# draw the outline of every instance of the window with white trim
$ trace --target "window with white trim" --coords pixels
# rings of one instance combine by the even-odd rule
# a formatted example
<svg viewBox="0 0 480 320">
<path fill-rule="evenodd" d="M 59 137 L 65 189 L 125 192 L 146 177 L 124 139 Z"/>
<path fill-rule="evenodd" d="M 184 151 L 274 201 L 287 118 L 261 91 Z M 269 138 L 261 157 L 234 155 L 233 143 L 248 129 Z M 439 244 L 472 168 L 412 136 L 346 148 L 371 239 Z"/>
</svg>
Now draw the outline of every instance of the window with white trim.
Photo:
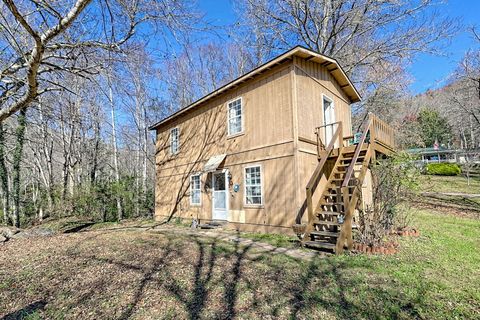
<svg viewBox="0 0 480 320">
<path fill-rule="evenodd" d="M 245 167 L 245 205 L 260 205 L 263 203 L 262 194 L 261 168 L 260 166 L 259 166 L 254 166 L 250 167 Z"/>
<path fill-rule="evenodd" d="M 242 100 L 243 99 L 239 98 L 235 100 L 228 103 L 228 135 L 234 135 L 242 132 L 243 130 L 243 126 L 242 121 L 243 113 Z"/>
<path fill-rule="evenodd" d="M 193 175 L 191 176 L 190 185 L 190 200 L 191 204 L 196 205 L 200 205 L 201 203 L 201 182 L 200 175 Z"/>
<path fill-rule="evenodd" d="M 179 129 L 177 126 L 176 128 L 172 128 L 170 131 L 170 153 L 173 154 L 177 154 L 179 150 Z"/>
</svg>

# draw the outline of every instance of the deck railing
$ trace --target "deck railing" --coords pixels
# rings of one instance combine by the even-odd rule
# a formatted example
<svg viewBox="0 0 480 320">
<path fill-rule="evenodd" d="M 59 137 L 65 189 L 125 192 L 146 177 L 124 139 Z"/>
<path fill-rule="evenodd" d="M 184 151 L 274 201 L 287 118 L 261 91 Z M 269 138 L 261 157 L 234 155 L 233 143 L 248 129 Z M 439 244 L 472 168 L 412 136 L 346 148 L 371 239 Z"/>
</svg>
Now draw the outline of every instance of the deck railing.
<svg viewBox="0 0 480 320">
<path fill-rule="evenodd" d="M 389 148 L 393 149 L 395 148 L 394 129 L 389 125 L 385 122 L 373 114 L 369 112 L 369 119 L 371 122 L 372 133 L 371 136 L 372 141 L 378 142 Z"/>
<path fill-rule="evenodd" d="M 317 154 L 319 158 L 325 154 L 326 149 L 326 145 L 332 141 L 334 142 L 333 147 L 334 149 L 337 148 L 348 146 L 349 142 L 353 137 L 353 135 L 347 136 L 343 136 L 343 125 L 341 121 L 336 122 L 320 126 L 315 128 L 315 132 L 317 139 Z M 342 127 L 342 136 L 337 136 L 333 133 L 332 136 L 331 141 L 322 141 L 325 140 L 321 137 L 326 137 L 325 131 L 331 128 L 332 132 L 335 132 L 335 128 L 339 128 L 337 127 Z"/>
</svg>

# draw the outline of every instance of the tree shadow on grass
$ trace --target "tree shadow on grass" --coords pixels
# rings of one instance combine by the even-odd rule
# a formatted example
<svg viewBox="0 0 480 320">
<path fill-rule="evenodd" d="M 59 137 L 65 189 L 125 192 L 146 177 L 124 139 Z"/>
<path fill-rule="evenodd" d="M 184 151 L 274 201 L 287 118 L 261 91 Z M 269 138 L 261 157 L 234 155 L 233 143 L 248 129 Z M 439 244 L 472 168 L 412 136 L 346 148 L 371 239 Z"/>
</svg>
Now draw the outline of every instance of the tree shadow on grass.
<svg viewBox="0 0 480 320">
<path fill-rule="evenodd" d="M 416 295 L 408 297 L 387 277 L 370 280 L 367 274 L 375 272 L 370 261 L 362 260 L 352 263 L 334 258 L 322 259 L 314 259 L 309 262 L 301 262 L 299 268 L 293 274 L 291 269 L 286 273 L 280 259 L 272 259 L 271 252 L 252 253 L 252 244 L 246 245 L 235 242 L 232 249 L 224 250 L 224 242 L 215 238 L 209 239 L 192 236 L 185 239 L 195 244 L 198 255 L 193 265 L 185 265 L 185 269 L 192 268 L 192 278 L 187 281 L 170 272 L 169 268 L 153 268 L 150 273 L 146 273 L 138 285 L 138 290 L 134 300 L 120 318 L 125 319 L 132 315 L 136 304 L 141 300 L 146 283 L 153 280 L 151 272 L 163 272 L 163 279 L 157 280 L 158 284 L 169 292 L 182 304 L 190 319 L 209 318 L 209 317 L 231 319 L 238 317 L 238 302 L 239 287 L 243 283 L 252 294 L 251 307 L 260 309 L 253 314 L 269 317 L 276 317 L 280 314 L 285 315 L 284 308 L 289 310 L 289 318 L 293 319 L 307 317 L 314 317 L 323 311 L 341 318 L 365 317 L 372 319 L 407 317 L 416 318 L 420 317 L 415 306 L 424 304 L 424 291 L 418 291 Z M 285 276 L 286 281 L 278 281 L 274 287 L 267 288 L 261 278 L 255 285 L 251 282 L 256 280 L 242 274 L 242 268 L 248 263 L 250 268 L 259 263 L 267 265 L 269 276 L 279 278 Z M 218 305 L 210 305 L 210 296 L 214 293 L 217 300 L 219 288 L 223 288 L 223 299 L 214 301 Z M 255 293 L 260 290 L 267 291 L 259 296 Z M 266 273 L 259 272 L 258 276 L 263 277 Z M 355 272 L 361 272 L 363 276 L 357 276 Z M 362 292 L 359 298 L 354 292 Z M 179 251 L 177 257 L 181 257 L 183 253 Z M 225 264 L 225 259 L 230 262 Z"/>
<path fill-rule="evenodd" d="M 410 318 L 421 318 L 415 306 L 424 304 L 425 286 L 415 295 L 411 297 L 406 297 L 399 286 L 390 279 L 386 278 L 364 277 L 365 274 L 374 273 L 369 262 L 363 262 L 354 264 L 329 258 L 330 259 L 314 260 L 309 262 L 305 269 L 298 273 L 298 277 L 286 291 L 293 294 L 290 303 L 293 307 L 290 314 L 290 319 L 308 317 L 310 312 L 321 309 L 342 319 L 364 318 L 373 319 L 382 319 L 389 318 L 393 319 L 405 317 Z M 355 274 L 364 268 L 364 275 Z"/>
<path fill-rule="evenodd" d="M 136 308 L 143 298 L 145 289 L 148 283 L 152 281 L 155 274 L 161 271 L 162 267 L 166 265 L 168 261 L 176 251 L 172 247 L 170 240 L 165 248 L 164 254 L 156 259 L 150 268 L 144 271 L 142 278 L 138 284 L 133 299 L 127 306 L 118 319 L 129 319 L 132 315 Z"/>
<path fill-rule="evenodd" d="M 316 259 L 306 262 L 270 252 L 254 250 L 253 243 L 228 242 L 215 238 L 209 238 L 193 235 L 183 236 L 165 231 L 160 238 L 140 238 L 142 246 L 133 246 L 128 250 L 142 250 L 150 253 L 143 256 L 148 260 L 134 259 L 135 252 L 119 255 L 109 255 L 114 249 L 98 252 L 92 250 L 92 245 L 100 243 L 96 233 L 89 236 L 72 249 L 67 249 L 59 264 L 69 262 L 77 274 L 85 273 L 92 266 L 114 266 L 110 275 L 91 278 L 90 282 L 79 281 L 69 273 L 58 274 L 59 284 L 46 294 L 57 299 L 64 288 L 72 295 L 62 309 L 68 311 L 82 312 L 93 307 L 98 309 L 99 317 L 126 319 L 133 317 L 149 303 L 147 297 L 159 299 L 164 303 L 172 298 L 178 303 L 171 306 L 178 318 L 196 319 L 201 318 L 233 319 L 238 317 L 313 318 L 327 314 L 339 318 L 367 318 L 371 319 L 409 317 L 419 318 L 417 307 L 425 305 L 424 299 L 428 283 L 414 287 L 408 297 L 402 292 L 402 288 L 386 275 L 376 273 L 372 260 L 355 257 Z M 102 302 L 113 294 L 127 297 L 119 299 L 115 307 L 116 315 L 108 314 L 101 310 Z M 19 313 L 8 314 L 4 319 L 15 319 Z M 112 281 L 124 275 L 122 281 L 112 285 Z M 161 318 L 167 311 L 163 309 L 157 316 Z M 62 283 L 69 283 L 67 288 Z M 134 276 L 127 278 L 127 274 Z"/>
<path fill-rule="evenodd" d="M 38 300 L 26 306 L 21 309 L 14 312 L 8 314 L 1 318 L 1 320 L 17 320 L 24 319 L 30 316 L 38 311 L 43 311 L 47 303 L 43 300 Z"/>
</svg>

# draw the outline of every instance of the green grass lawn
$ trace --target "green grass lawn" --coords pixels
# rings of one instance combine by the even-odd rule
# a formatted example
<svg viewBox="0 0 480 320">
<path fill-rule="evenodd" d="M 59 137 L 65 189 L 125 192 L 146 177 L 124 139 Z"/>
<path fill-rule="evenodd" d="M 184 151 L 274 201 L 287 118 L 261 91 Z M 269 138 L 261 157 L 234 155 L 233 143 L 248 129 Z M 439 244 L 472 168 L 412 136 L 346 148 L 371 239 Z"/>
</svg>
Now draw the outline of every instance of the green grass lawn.
<svg viewBox="0 0 480 320">
<path fill-rule="evenodd" d="M 422 206 L 436 210 L 441 212 L 480 218 L 480 197 L 469 197 L 465 195 L 480 194 L 480 179 L 476 178 L 472 178 L 469 185 L 466 178 L 461 176 L 428 176 L 420 176 L 420 192 L 423 193 L 415 198 Z M 446 194 L 443 193 L 459 193 L 458 195 Z"/>
<path fill-rule="evenodd" d="M 452 192 L 472 194 L 480 194 L 480 178 L 470 178 L 470 185 L 468 185 L 468 179 L 462 176 L 443 176 L 425 175 L 421 175 L 420 178 L 420 190 L 426 192 Z"/>
<path fill-rule="evenodd" d="M 8 314 L 12 317 L 29 314 L 29 319 L 112 319 L 210 319 L 229 318 L 252 319 L 266 318 L 285 319 L 480 319 L 480 220 L 418 210 L 415 214 L 415 224 L 423 234 L 418 238 L 400 238 L 401 251 L 394 256 L 375 256 L 345 255 L 307 261 L 298 261 L 282 255 L 258 254 L 252 248 L 213 239 L 178 235 L 170 231 L 155 233 L 138 230 L 103 230 L 57 235 L 50 237 L 12 240 L 0 248 L 0 318 Z"/>
</svg>

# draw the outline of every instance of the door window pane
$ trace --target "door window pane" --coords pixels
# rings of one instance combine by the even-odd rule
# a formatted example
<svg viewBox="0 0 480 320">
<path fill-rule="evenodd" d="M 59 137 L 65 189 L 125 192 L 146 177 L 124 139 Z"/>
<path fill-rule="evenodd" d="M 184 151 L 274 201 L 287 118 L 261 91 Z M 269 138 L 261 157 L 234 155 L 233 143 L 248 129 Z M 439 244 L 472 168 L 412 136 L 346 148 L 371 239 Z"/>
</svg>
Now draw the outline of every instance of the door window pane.
<svg viewBox="0 0 480 320">
<path fill-rule="evenodd" d="M 225 190 L 225 175 L 224 173 L 214 174 L 214 184 L 215 190 Z"/>
<path fill-rule="evenodd" d="M 226 192 L 224 191 L 214 191 L 214 208 L 217 209 L 226 209 Z"/>
</svg>

